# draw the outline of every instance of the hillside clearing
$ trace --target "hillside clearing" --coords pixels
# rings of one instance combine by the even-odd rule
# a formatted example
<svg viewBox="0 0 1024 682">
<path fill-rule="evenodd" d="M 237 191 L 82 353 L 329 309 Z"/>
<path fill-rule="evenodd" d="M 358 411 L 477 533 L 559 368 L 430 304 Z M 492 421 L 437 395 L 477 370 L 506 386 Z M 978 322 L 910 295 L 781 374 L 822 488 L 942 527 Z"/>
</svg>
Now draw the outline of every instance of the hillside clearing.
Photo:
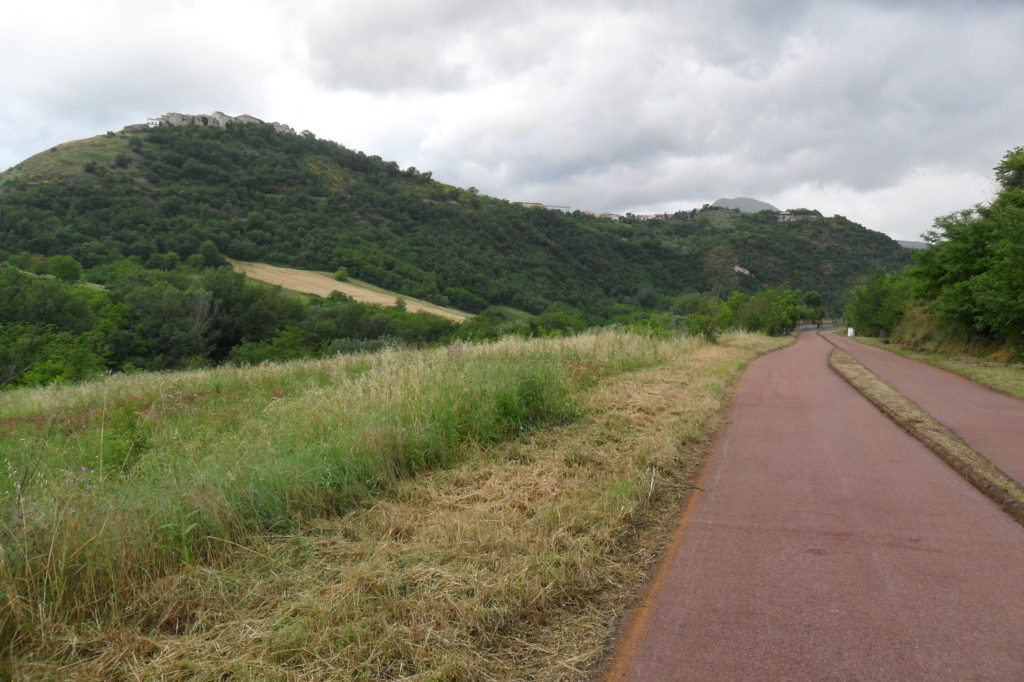
<svg viewBox="0 0 1024 682">
<path fill-rule="evenodd" d="M 104 135 L 61 143 L 48 150 L 39 153 L 0 173 L 0 181 L 15 179 L 23 179 L 31 183 L 48 183 L 85 175 L 84 166 L 90 162 L 98 164 L 109 170 L 112 166 L 118 154 L 128 151 L 127 138 L 124 134 L 116 134 L 112 136 Z"/>
<path fill-rule="evenodd" d="M 405 300 L 407 310 L 411 312 L 422 312 L 443 317 L 458 322 L 467 321 L 472 315 L 451 308 L 447 308 L 421 300 L 397 295 L 375 287 L 353 280 L 343 282 L 335 279 L 326 273 L 274 266 L 266 264 L 240 261 L 228 259 L 234 269 L 253 279 L 281 286 L 286 289 L 325 297 L 336 291 L 342 293 L 358 302 L 387 306 L 395 306 L 399 298 Z"/>
</svg>

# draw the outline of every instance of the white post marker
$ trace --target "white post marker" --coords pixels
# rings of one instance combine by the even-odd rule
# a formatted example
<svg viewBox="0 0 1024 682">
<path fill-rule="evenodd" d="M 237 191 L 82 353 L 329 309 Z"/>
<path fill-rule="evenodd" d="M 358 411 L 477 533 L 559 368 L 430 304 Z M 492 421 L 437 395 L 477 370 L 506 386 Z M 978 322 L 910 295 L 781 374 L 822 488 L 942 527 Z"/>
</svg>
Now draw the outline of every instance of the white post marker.
<svg viewBox="0 0 1024 682">
<path fill-rule="evenodd" d="M 855 331 L 854 329 L 851 325 L 847 330 L 847 336 L 850 337 L 854 337 L 855 335 Z"/>
</svg>

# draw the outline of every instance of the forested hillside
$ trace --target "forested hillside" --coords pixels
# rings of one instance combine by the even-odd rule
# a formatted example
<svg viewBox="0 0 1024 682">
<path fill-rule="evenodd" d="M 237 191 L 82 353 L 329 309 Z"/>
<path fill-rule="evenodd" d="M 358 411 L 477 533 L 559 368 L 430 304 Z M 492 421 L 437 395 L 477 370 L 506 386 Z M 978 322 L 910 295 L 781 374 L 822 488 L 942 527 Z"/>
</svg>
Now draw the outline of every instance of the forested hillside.
<svg viewBox="0 0 1024 682">
<path fill-rule="evenodd" d="M 490 305 L 507 305 L 540 314 L 554 303 L 570 305 L 589 315 L 608 318 L 623 304 L 644 308 L 665 307 L 667 297 L 691 291 L 723 295 L 734 289 L 749 292 L 782 285 L 821 292 L 825 308 L 837 309 L 854 277 L 868 270 L 898 268 L 908 257 L 895 241 L 849 221 L 806 212 L 782 223 L 774 213 L 744 214 L 734 210 L 708 208 L 663 220 L 614 222 L 577 212 L 571 215 L 525 207 L 433 181 L 430 175 L 305 134 L 278 133 L 266 124 L 229 124 L 227 128 L 171 127 L 127 130 L 56 147 L 26 160 L 0 177 L 0 249 L 8 254 L 71 255 L 87 269 L 131 256 L 158 268 L 170 252 L 183 259 L 198 253 L 205 241 L 233 258 L 331 271 L 343 266 L 353 276 L 405 294 L 477 313 Z"/>
<path fill-rule="evenodd" d="M 850 284 L 876 268 L 891 272 L 910 262 L 910 254 L 886 235 L 868 229 L 841 216 L 825 218 L 818 211 L 803 209 L 789 211 L 782 222 L 775 212 L 746 213 L 738 210 L 710 208 L 678 213 L 666 220 L 648 221 L 626 228 L 650 236 L 679 249 L 695 269 L 700 290 L 724 297 L 732 290 L 752 292 L 768 287 L 782 286 L 821 293 L 823 307 L 830 312 L 840 310 Z M 625 226 L 615 226 L 620 234 Z"/>
</svg>

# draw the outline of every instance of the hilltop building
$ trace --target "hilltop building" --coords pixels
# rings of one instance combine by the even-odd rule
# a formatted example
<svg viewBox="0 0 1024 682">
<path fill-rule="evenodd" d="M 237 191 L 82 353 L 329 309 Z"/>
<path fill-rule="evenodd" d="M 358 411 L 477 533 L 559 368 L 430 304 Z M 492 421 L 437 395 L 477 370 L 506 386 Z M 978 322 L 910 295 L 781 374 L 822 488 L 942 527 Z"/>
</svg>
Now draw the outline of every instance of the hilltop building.
<svg viewBox="0 0 1024 682">
<path fill-rule="evenodd" d="M 541 208 L 558 211 L 565 213 L 571 213 L 572 209 L 568 206 L 554 205 L 548 205 L 537 202 L 531 202 L 515 201 L 514 204 L 526 207 L 537 208 Z"/>
<path fill-rule="evenodd" d="M 157 117 L 147 118 L 148 127 L 171 126 L 214 126 L 224 128 L 230 123 L 266 123 L 265 121 L 247 114 L 232 116 L 216 111 L 210 114 L 184 114 L 176 112 L 170 112 Z M 295 134 L 295 130 L 288 125 L 276 122 L 270 123 L 277 132 L 283 132 Z"/>
</svg>

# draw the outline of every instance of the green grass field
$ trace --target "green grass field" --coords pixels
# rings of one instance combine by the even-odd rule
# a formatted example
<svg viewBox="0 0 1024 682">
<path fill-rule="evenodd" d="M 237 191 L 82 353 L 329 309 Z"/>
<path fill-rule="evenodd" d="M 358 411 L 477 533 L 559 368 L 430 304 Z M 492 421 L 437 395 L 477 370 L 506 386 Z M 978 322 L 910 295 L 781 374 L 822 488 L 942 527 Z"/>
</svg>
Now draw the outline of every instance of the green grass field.
<svg viewBox="0 0 1024 682">
<path fill-rule="evenodd" d="M 285 531 L 301 518 L 346 510 L 397 480 L 426 469 L 453 464 L 470 444 L 495 443 L 539 426 L 572 420 L 580 410 L 574 395 L 599 376 L 656 361 L 659 344 L 636 337 L 605 334 L 558 341 L 511 341 L 485 346 L 456 346 L 432 352 L 395 352 L 240 369 L 225 368 L 191 373 L 121 376 L 79 387 L 11 391 L 0 397 L 0 420 L 5 432 L 0 444 L 0 517 L 4 526 L 2 589 L 16 607 L 3 609 L 0 629 L 5 639 L 22 630 L 41 606 L 74 617 L 90 617 L 118 603 L 118 592 L 178 565 L 202 560 L 222 550 L 225 543 L 269 531 Z"/>
<path fill-rule="evenodd" d="M 595 665 L 615 623 L 604 608 L 626 609 L 657 543 L 637 531 L 661 499 L 669 519 L 679 507 L 667 493 L 689 485 L 739 372 L 751 358 L 790 341 L 742 334 L 726 336 L 718 346 L 687 338 L 654 338 L 618 332 L 598 332 L 575 337 L 505 341 L 416 352 L 397 351 L 243 368 L 118 376 L 79 386 L 16 390 L 0 395 L 0 675 L 28 679 L 382 679 L 483 679 L 518 674 L 528 666 L 544 679 L 572 678 Z"/>
</svg>

